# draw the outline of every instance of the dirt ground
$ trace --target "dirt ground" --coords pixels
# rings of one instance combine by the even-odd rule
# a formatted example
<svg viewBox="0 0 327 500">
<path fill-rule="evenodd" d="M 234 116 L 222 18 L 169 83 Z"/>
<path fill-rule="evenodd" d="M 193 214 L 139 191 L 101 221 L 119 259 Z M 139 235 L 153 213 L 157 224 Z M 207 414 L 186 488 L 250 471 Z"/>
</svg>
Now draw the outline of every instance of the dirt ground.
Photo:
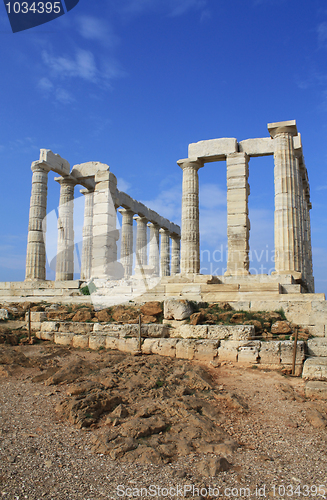
<svg viewBox="0 0 327 500">
<path fill-rule="evenodd" d="M 300 378 L 287 377 L 277 372 L 231 365 L 214 366 L 155 356 L 134 356 L 112 351 L 84 351 L 44 343 L 32 346 L 0 346 L 0 492 L 3 499 L 50 499 L 57 500 L 138 498 L 327 498 L 327 406 L 326 402 L 307 400 L 304 396 L 304 381 Z"/>
</svg>

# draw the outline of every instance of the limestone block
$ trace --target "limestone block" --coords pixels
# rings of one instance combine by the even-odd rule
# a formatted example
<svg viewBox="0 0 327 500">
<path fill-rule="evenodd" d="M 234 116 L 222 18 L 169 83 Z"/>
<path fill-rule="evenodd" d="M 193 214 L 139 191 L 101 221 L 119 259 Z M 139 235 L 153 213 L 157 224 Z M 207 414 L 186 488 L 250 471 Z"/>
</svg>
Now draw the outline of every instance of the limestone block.
<svg viewBox="0 0 327 500">
<path fill-rule="evenodd" d="M 176 344 L 176 358 L 187 359 L 191 360 L 194 359 L 194 354 L 196 345 L 196 341 L 194 340 L 178 340 Z"/>
<path fill-rule="evenodd" d="M 121 339 L 121 338 L 116 340 L 117 344 L 117 349 L 123 352 L 134 352 L 138 351 L 138 339 L 134 338 L 127 338 Z"/>
<path fill-rule="evenodd" d="M 194 157 L 200 158 L 204 158 L 208 161 L 215 161 L 224 160 L 228 154 L 234 153 L 238 151 L 238 146 L 236 138 L 221 138 L 217 139 L 207 140 L 189 144 L 188 150 L 188 154 L 189 158 Z"/>
<path fill-rule="evenodd" d="M 97 334 L 99 335 L 90 335 L 89 338 L 89 348 L 95 350 L 99 349 L 100 348 L 104 348 L 106 345 L 106 337 L 105 335 L 101 335 Z"/>
<path fill-rule="evenodd" d="M 57 332 L 55 333 L 54 334 L 54 342 L 57 344 L 61 345 L 68 346 L 72 345 L 72 343 L 74 335 L 73 333 L 61 333 Z"/>
<path fill-rule="evenodd" d="M 192 314 L 193 310 L 192 305 L 186 300 L 168 299 L 164 301 L 164 318 L 167 319 L 182 320 L 188 318 Z"/>
<path fill-rule="evenodd" d="M 325 337 L 326 331 L 326 325 L 322 324 L 317 324 L 311 326 L 307 325 L 306 328 L 312 336 L 317 337 Z M 299 323 L 302 325 L 303 325 L 303 323 Z"/>
<path fill-rule="evenodd" d="M 176 347 L 178 340 L 176 339 L 159 339 L 158 344 L 154 344 L 153 348 L 152 349 L 153 354 L 156 354 L 167 357 L 176 357 Z"/>
<path fill-rule="evenodd" d="M 327 324 L 327 301 L 312 301 L 311 306 L 311 313 L 309 319 L 309 324 L 313 325 L 317 323 L 322 323 Z"/>
<path fill-rule="evenodd" d="M 255 329 L 253 325 L 208 325 L 208 331 L 207 338 L 212 339 L 227 339 L 239 341 L 240 340 L 246 340 L 250 339 L 255 336 Z"/>
<path fill-rule="evenodd" d="M 153 354 L 156 352 L 157 352 L 159 345 L 159 340 L 157 339 L 145 339 L 142 345 L 141 349 L 143 354 Z"/>
<path fill-rule="evenodd" d="M 159 324 L 148 324 L 146 325 L 142 325 L 142 330 L 141 328 L 142 336 L 142 337 L 159 338 L 168 338 L 169 336 L 169 330 L 170 330 L 167 326 Z"/>
<path fill-rule="evenodd" d="M 260 351 L 259 356 L 260 354 L 260 363 L 265 364 L 280 364 L 281 359 L 280 342 L 281 341 L 269 341 L 267 342 L 261 342 Z"/>
<path fill-rule="evenodd" d="M 45 149 L 41 149 L 40 152 L 40 157 L 39 161 L 42 163 L 43 162 L 47 163 L 51 169 L 52 170 L 60 175 L 69 175 L 70 171 L 70 165 L 67 160 L 66 160 L 62 158 L 58 154 L 54 154 L 51 150 Z"/>
<path fill-rule="evenodd" d="M 78 334 L 89 333 L 93 331 L 93 323 L 72 322 L 63 322 L 59 323 L 59 332 L 71 332 L 75 334 Z"/>
<path fill-rule="evenodd" d="M 60 323 L 59 322 L 51 321 L 45 321 L 47 322 L 42 322 L 41 327 L 41 332 L 45 332 L 43 333 L 49 332 L 53 332 L 51 333 L 57 332 L 59 331 L 59 327 Z"/>
<path fill-rule="evenodd" d="M 30 313 L 31 317 L 31 322 L 40 322 L 47 321 L 47 313 L 45 312 L 32 312 Z M 28 321 L 28 312 L 26 312 L 25 317 L 25 321 Z"/>
<path fill-rule="evenodd" d="M 171 320 L 163 319 L 163 325 L 166 325 L 168 328 L 171 327 L 169 330 L 170 332 L 170 336 L 174 336 L 174 330 L 185 324 L 187 324 L 188 320 Z"/>
<path fill-rule="evenodd" d="M 307 344 L 308 350 L 308 354 L 311 356 L 323 357 L 327 357 L 327 338 L 314 338 L 312 339 L 308 339 Z"/>
<path fill-rule="evenodd" d="M 93 329 L 93 333 L 105 333 L 113 337 L 119 338 L 118 337 L 121 332 L 125 333 L 126 331 L 125 325 L 118 325 L 110 323 L 102 324 L 104 323 L 94 323 Z"/>
<path fill-rule="evenodd" d="M 233 177 L 247 177 L 249 172 L 249 170 L 248 165 L 244 164 L 244 160 L 243 159 L 237 164 L 229 164 L 227 168 L 227 179 L 231 179 Z"/>
<path fill-rule="evenodd" d="M 84 349 L 89 347 L 89 335 L 74 335 L 72 343 L 73 347 L 78 348 L 82 348 Z"/>
<path fill-rule="evenodd" d="M 242 200 L 234 201 L 231 201 L 227 200 L 227 206 L 228 214 L 241 214 L 245 213 L 248 214 L 248 203 L 246 199 Z"/>
<path fill-rule="evenodd" d="M 240 347 L 238 353 L 238 363 L 242 363 L 246 364 L 248 363 L 252 364 L 254 363 L 258 363 L 259 359 L 259 350 L 258 346 L 253 345 L 255 346 L 248 346 Z"/>
<path fill-rule="evenodd" d="M 105 346 L 107 350 L 108 349 L 117 350 L 118 348 L 118 342 L 116 338 L 111 336 L 106 336 L 106 342 Z"/>
<path fill-rule="evenodd" d="M 0 320 L 5 320 L 9 319 L 9 314 L 7 310 L 5 309 L 0 309 Z"/>
<path fill-rule="evenodd" d="M 73 166 L 71 174 L 76 178 L 89 177 L 95 176 L 95 175 L 98 171 L 109 170 L 109 166 L 100 162 L 89 161 L 91 162 L 87 162 L 80 164 L 78 164 Z"/>
<path fill-rule="evenodd" d="M 180 328 L 176 331 L 176 335 L 180 335 L 182 338 L 187 339 L 206 339 L 207 337 L 208 326 L 206 325 L 194 325 L 187 324 L 180 326 Z"/>
<path fill-rule="evenodd" d="M 310 302 L 299 301 L 301 302 L 290 302 L 286 304 L 283 308 L 286 316 L 288 320 L 301 325 L 306 325 L 310 324 L 310 318 L 312 306 Z M 312 324 L 316 324 L 315 320 Z"/>
<path fill-rule="evenodd" d="M 237 189 L 228 190 L 227 193 L 227 203 L 231 202 L 235 202 L 242 201 L 246 202 L 248 199 L 247 191 L 243 188 L 235 188 Z"/>
<path fill-rule="evenodd" d="M 194 360 L 197 360 L 205 362 L 213 361 L 218 355 L 219 340 L 198 340 L 195 345 L 194 356 Z"/>
<path fill-rule="evenodd" d="M 281 300 L 282 301 L 276 300 L 254 300 L 252 301 L 251 302 L 251 311 L 276 311 L 280 309 L 281 308 L 285 309 L 288 303 Z M 289 320 L 288 316 L 287 317 Z"/>
<path fill-rule="evenodd" d="M 305 394 L 307 398 L 326 400 L 327 400 L 327 382 L 323 381 L 310 381 L 306 383 L 305 390 Z"/>
<path fill-rule="evenodd" d="M 256 138 L 254 139 L 250 139 L 244 140 L 239 142 L 239 151 L 247 154 L 248 156 L 253 157 L 270 155 L 274 155 L 274 143 L 273 139 L 269 138 Z"/>
<path fill-rule="evenodd" d="M 221 340 L 220 345 L 218 349 L 218 357 L 219 361 L 228 361 L 237 362 L 238 356 L 238 350 L 241 345 L 243 345 L 243 342 L 238 341 L 226 340 Z"/>
<path fill-rule="evenodd" d="M 122 325 L 125 327 L 119 333 L 119 338 L 133 337 L 134 338 L 138 337 L 139 333 L 139 326 L 135 324 L 136 325 L 125 324 L 127 325 Z M 144 328 L 142 325 L 141 330 L 141 336 L 142 334 L 142 329 Z"/>
<path fill-rule="evenodd" d="M 248 223 L 248 218 L 246 213 L 245 212 L 242 214 L 232 214 L 228 213 L 227 218 L 227 222 L 228 226 L 247 227 Z"/>
<path fill-rule="evenodd" d="M 54 333 L 52 332 L 40 331 L 36 333 L 37 338 L 38 338 L 45 341 L 49 341 L 53 342 L 54 340 Z"/>
<path fill-rule="evenodd" d="M 321 358 L 317 357 L 309 358 L 304 362 L 303 369 L 302 377 L 306 380 L 323 381 L 327 381 L 327 358 L 325 357 Z"/>
<path fill-rule="evenodd" d="M 294 343 L 293 341 L 281 341 L 280 345 L 281 351 L 281 363 L 284 364 L 292 364 L 293 357 Z M 297 365 L 302 364 L 305 358 L 305 344 L 302 340 L 297 343 L 296 358 L 296 363 Z"/>
<path fill-rule="evenodd" d="M 246 190 L 248 195 L 250 194 L 248 185 L 247 178 L 244 176 L 241 176 L 237 177 L 233 177 L 229 179 L 228 180 L 228 190 L 241 189 Z"/>
</svg>

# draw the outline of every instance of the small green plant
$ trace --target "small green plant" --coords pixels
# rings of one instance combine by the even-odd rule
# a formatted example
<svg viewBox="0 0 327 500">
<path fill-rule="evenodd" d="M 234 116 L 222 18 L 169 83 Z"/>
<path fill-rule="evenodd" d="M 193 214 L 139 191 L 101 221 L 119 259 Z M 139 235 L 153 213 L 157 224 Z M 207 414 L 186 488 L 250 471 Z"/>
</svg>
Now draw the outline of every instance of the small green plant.
<svg viewBox="0 0 327 500">
<path fill-rule="evenodd" d="M 85 286 L 81 288 L 80 291 L 83 295 L 90 295 L 89 287 L 87 286 Z"/>
<path fill-rule="evenodd" d="M 282 307 L 278 310 L 274 312 L 276 312 L 281 315 L 282 319 L 285 320 L 287 319 L 284 311 Z"/>
<path fill-rule="evenodd" d="M 159 379 L 156 381 L 156 387 L 159 388 L 163 386 L 164 384 L 164 382 Z"/>
</svg>

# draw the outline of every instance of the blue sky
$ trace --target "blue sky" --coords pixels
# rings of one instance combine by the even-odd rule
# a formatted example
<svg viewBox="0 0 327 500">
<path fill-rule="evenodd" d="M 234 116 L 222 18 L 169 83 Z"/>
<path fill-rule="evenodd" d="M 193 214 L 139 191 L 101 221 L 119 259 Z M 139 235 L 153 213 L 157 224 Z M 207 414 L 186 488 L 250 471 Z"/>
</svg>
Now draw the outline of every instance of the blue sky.
<svg viewBox="0 0 327 500">
<path fill-rule="evenodd" d="M 327 237 L 326 233 L 327 157 L 326 146 L 327 116 L 327 6 L 323 0 L 173 0 L 80 0 L 79 4 L 67 14 L 47 24 L 16 34 L 11 32 L 4 5 L 0 6 L 1 73 L 0 84 L 1 99 L 0 148 L 2 189 L 0 200 L 1 219 L 0 232 L 0 281 L 24 280 L 25 258 L 31 178 L 30 162 L 39 159 L 39 148 L 47 148 L 67 159 L 71 165 L 93 160 L 107 163 L 118 178 L 120 188 L 173 221 L 180 224 L 182 172 L 175 161 L 187 157 L 188 143 L 219 137 L 235 137 L 239 140 L 268 136 L 267 122 L 295 119 L 302 136 L 304 154 L 309 175 L 313 208 L 311 215 L 316 292 L 327 292 Z M 225 162 L 206 164 L 200 173 L 202 272 L 221 274 L 226 252 L 226 169 Z M 250 159 L 250 177 L 251 195 L 249 200 L 253 267 L 258 270 L 258 259 L 267 268 L 272 269 L 274 188 L 273 183 L 273 158 Z M 59 198 L 59 186 L 49 175 L 48 212 L 56 209 Z"/>
</svg>

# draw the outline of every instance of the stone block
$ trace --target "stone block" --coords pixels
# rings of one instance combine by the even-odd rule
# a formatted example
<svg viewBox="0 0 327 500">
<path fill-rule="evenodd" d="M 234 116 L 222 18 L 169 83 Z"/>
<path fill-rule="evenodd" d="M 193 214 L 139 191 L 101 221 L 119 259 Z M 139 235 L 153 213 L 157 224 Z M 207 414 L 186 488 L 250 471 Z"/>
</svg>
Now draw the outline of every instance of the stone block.
<svg viewBox="0 0 327 500">
<path fill-rule="evenodd" d="M 194 355 L 196 343 L 195 340 L 178 340 L 176 344 L 176 358 L 186 359 L 190 360 L 194 359 Z"/>
<path fill-rule="evenodd" d="M 154 354 L 156 350 L 156 352 L 157 352 L 159 344 L 159 339 L 145 339 L 142 345 L 141 349 L 143 354 Z"/>
<path fill-rule="evenodd" d="M 72 343 L 74 335 L 73 333 L 61 333 L 57 332 L 55 333 L 54 334 L 54 342 L 57 344 L 61 345 L 68 346 L 72 345 Z"/>
<path fill-rule="evenodd" d="M 72 343 L 73 347 L 78 348 L 82 348 L 84 349 L 89 347 L 89 335 L 74 335 Z"/>
<path fill-rule="evenodd" d="M 280 364 L 281 358 L 280 341 L 270 341 L 266 342 L 261 342 L 259 357 L 260 355 L 260 363 L 265 364 L 272 364 L 276 365 Z"/>
<path fill-rule="evenodd" d="M 149 324 L 145 325 L 142 325 L 141 331 L 142 333 L 142 337 L 159 338 L 168 338 L 169 336 L 169 330 L 170 330 L 166 325 L 158 324 Z"/>
<path fill-rule="evenodd" d="M 197 360 L 205 362 L 213 361 L 218 355 L 218 351 L 219 341 L 217 340 L 198 340 L 195 345 L 194 354 L 194 360 Z"/>
<path fill-rule="evenodd" d="M 281 341 L 280 343 L 281 357 L 281 363 L 284 364 L 292 364 L 293 358 L 294 343 L 295 342 L 287 340 L 289 341 Z M 297 365 L 302 364 L 305 358 L 305 344 L 302 340 L 297 343 L 296 356 L 296 363 Z"/>
<path fill-rule="evenodd" d="M 93 333 L 99 334 L 97 333 L 105 333 L 113 337 L 114 337 L 118 338 L 121 333 L 126 333 L 127 329 L 126 329 L 125 325 L 118 325 L 110 323 L 105 324 L 95 323 L 94 322 Z"/>
<path fill-rule="evenodd" d="M 106 336 L 106 342 L 105 346 L 107 350 L 108 349 L 117 350 L 118 348 L 118 342 L 116 338 L 111 336 Z"/>
<path fill-rule="evenodd" d="M 42 322 L 41 327 L 41 332 L 45 332 L 43 333 L 49 332 L 53 332 L 51 333 L 58 332 L 59 330 L 60 322 L 50 321 L 45 321 L 47 322 Z"/>
<path fill-rule="evenodd" d="M 221 340 L 220 345 L 218 349 L 218 357 L 219 361 L 228 361 L 237 362 L 238 356 L 238 350 L 241 345 L 243 345 L 244 342 L 228 340 Z"/>
<path fill-rule="evenodd" d="M 240 214 L 229 214 L 228 212 L 227 218 L 227 222 L 228 226 L 247 227 L 248 222 L 248 218 L 246 213 Z"/>
<path fill-rule="evenodd" d="M 130 353 L 138 351 L 138 339 L 134 338 L 121 338 L 116 340 L 117 344 L 117 349 L 123 352 L 128 352 Z"/>
<path fill-rule="evenodd" d="M 305 394 L 307 398 L 323 400 L 327 400 L 327 382 L 323 381 L 308 381 L 305 386 Z"/>
<path fill-rule="evenodd" d="M 189 144 L 188 150 L 188 154 L 189 158 L 194 157 L 203 158 L 207 161 L 217 161 L 224 160 L 228 154 L 234 153 L 238 151 L 238 146 L 236 138 L 220 138 L 218 139 L 206 140 L 195 143 Z"/>
<path fill-rule="evenodd" d="M 53 342 L 54 340 L 54 332 L 40 331 L 36 333 L 37 338 L 38 338 L 45 341 L 49 341 Z"/>
<path fill-rule="evenodd" d="M 178 340 L 176 339 L 160 339 L 156 345 L 155 343 L 152 349 L 153 354 L 156 354 L 167 357 L 176 357 L 176 347 Z"/>
<path fill-rule="evenodd" d="M 255 346 L 248 346 L 240 347 L 238 353 L 238 363 L 245 364 L 253 364 L 258 363 L 259 359 L 259 350 L 258 346 L 254 345 Z"/>
<path fill-rule="evenodd" d="M 269 138 L 256 138 L 254 139 L 250 139 L 244 140 L 239 142 L 239 151 L 247 154 L 248 156 L 253 157 L 270 155 L 274 155 L 274 143 L 273 139 Z"/>
<path fill-rule="evenodd" d="M 326 325 L 322 324 L 317 324 L 315 325 L 305 325 L 305 328 L 309 331 L 310 335 L 314 336 L 315 337 L 325 337 L 326 329 Z"/>
<path fill-rule="evenodd" d="M 208 330 L 207 339 L 219 339 L 224 340 L 222 339 L 239 340 L 247 340 L 255 336 L 255 329 L 253 325 L 209 325 Z"/>
<path fill-rule="evenodd" d="M 72 322 L 61 322 L 59 325 L 59 332 L 71 332 L 75 334 L 80 334 L 91 333 L 93 330 L 93 323 Z"/>
<path fill-rule="evenodd" d="M 302 378 L 306 380 L 321 381 L 327 381 L 327 358 L 325 357 L 321 358 L 317 357 L 313 357 L 308 359 L 304 362 L 303 369 Z"/>
<path fill-rule="evenodd" d="M 239 200 L 237 201 L 227 201 L 227 210 L 228 214 L 248 214 L 248 204 L 247 200 Z"/>
<path fill-rule="evenodd" d="M 285 314 L 288 320 L 297 324 L 304 325 L 309 325 L 310 323 L 310 318 L 312 306 L 310 302 L 298 301 L 300 302 L 290 302 L 286 303 L 283 307 Z M 316 320 L 315 322 L 311 324 L 317 324 Z"/>
<path fill-rule="evenodd" d="M 227 189 L 227 194 L 229 190 L 240 189 L 245 189 L 247 190 L 247 194 L 249 194 L 248 183 L 247 178 L 244 176 L 241 176 L 237 177 L 233 177 L 229 179 L 228 178 Z"/>
<path fill-rule="evenodd" d="M 105 348 L 106 346 L 106 340 L 107 336 L 98 334 L 96 335 L 90 335 L 89 338 L 89 348 L 93 350 L 96 350 L 100 348 Z"/>
<path fill-rule="evenodd" d="M 187 324 L 180 326 L 180 327 L 176 332 L 176 336 L 179 335 L 184 339 L 206 339 L 207 337 L 208 326 L 206 325 L 194 325 Z"/>
<path fill-rule="evenodd" d="M 42 322 L 47 321 L 47 313 L 45 312 L 32 312 L 30 313 L 31 317 L 31 322 Z M 25 321 L 28 321 L 28 312 L 26 312 L 25 315 Z"/>
<path fill-rule="evenodd" d="M 327 338 L 314 338 L 312 339 L 308 339 L 307 344 L 308 350 L 308 354 L 311 356 L 323 357 L 327 357 Z"/>
<path fill-rule="evenodd" d="M 327 301 L 312 301 L 311 306 L 311 312 L 309 320 L 309 324 L 313 325 L 319 323 L 327 324 Z"/>
<path fill-rule="evenodd" d="M 174 330 L 185 324 L 187 324 L 188 320 L 171 320 L 163 319 L 163 325 L 167 326 L 168 327 L 170 332 L 170 336 L 174 336 Z"/>
<path fill-rule="evenodd" d="M 234 177 L 248 177 L 249 169 L 247 164 L 244 164 L 244 161 L 240 162 L 242 163 L 236 164 L 229 164 L 227 168 L 227 179 L 230 179 Z"/>
<path fill-rule="evenodd" d="M 0 309 L 0 320 L 8 320 L 9 318 L 9 314 L 7 310 L 5 309 Z"/>
<path fill-rule="evenodd" d="M 168 299 L 164 301 L 164 319 L 182 320 L 188 318 L 192 314 L 193 310 L 192 305 L 186 300 Z"/>
</svg>

